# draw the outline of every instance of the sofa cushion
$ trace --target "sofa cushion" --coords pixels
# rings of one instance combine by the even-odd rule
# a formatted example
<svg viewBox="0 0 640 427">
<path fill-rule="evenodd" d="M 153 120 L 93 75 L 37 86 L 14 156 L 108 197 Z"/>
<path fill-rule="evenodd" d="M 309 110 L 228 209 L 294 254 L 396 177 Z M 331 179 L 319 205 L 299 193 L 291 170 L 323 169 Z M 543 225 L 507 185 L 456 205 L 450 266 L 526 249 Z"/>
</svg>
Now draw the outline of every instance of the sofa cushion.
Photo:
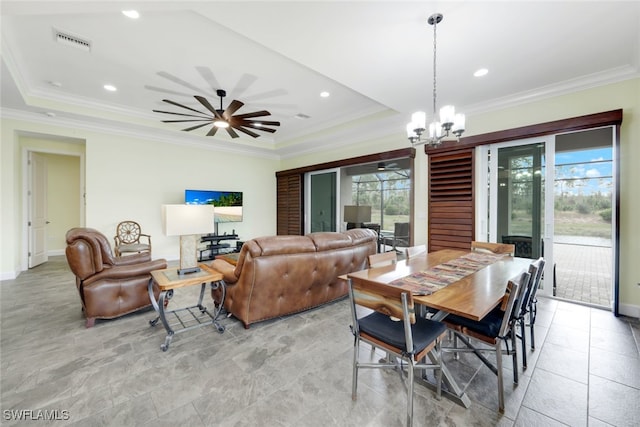
<svg viewBox="0 0 640 427">
<path fill-rule="evenodd" d="M 284 254 L 289 254 L 311 252 L 315 252 L 316 248 L 311 239 L 305 236 L 295 236 L 288 235 L 284 236 L 272 236 L 253 239 L 246 243 L 255 243 L 255 245 L 250 245 L 248 249 L 252 257 L 266 256 Z"/>
<path fill-rule="evenodd" d="M 336 249 L 346 247 L 352 245 L 352 240 L 349 236 L 342 233 L 332 232 L 315 232 L 307 235 L 313 242 L 317 251 L 319 252 L 322 251 Z"/>
</svg>

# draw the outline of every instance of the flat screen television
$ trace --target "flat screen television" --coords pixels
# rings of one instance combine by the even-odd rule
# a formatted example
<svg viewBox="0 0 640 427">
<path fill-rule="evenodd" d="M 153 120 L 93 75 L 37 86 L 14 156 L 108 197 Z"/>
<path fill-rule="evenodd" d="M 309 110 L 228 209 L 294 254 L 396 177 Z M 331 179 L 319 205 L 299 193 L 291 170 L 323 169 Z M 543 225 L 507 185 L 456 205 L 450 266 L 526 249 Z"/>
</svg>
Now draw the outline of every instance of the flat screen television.
<svg viewBox="0 0 640 427">
<path fill-rule="evenodd" d="M 187 189 L 185 192 L 185 204 L 214 204 L 214 223 L 241 222 L 243 219 L 243 192 L 200 190 L 193 190 Z"/>
</svg>

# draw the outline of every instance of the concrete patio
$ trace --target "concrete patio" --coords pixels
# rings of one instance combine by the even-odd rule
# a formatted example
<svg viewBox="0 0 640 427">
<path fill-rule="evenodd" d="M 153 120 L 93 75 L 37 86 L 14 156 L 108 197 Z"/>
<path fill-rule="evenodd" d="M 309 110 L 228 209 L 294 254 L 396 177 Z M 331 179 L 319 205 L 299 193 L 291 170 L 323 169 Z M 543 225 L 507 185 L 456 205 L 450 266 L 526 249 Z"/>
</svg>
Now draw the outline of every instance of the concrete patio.
<svg viewBox="0 0 640 427">
<path fill-rule="evenodd" d="M 556 288 L 556 297 L 568 300 L 610 308 L 612 295 L 611 281 L 612 277 L 612 250 L 610 240 L 600 239 L 588 239 L 571 236 L 558 236 L 554 245 L 554 256 L 556 264 L 557 283 Z"/>
</svg>

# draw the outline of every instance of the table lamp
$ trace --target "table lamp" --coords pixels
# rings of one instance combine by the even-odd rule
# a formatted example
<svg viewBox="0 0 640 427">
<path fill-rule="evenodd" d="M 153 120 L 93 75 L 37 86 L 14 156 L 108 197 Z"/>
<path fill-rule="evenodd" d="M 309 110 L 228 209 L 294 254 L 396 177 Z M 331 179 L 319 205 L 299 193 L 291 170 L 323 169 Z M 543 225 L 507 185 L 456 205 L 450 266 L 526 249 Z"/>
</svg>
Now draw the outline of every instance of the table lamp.
<svg viewBox="0 0 640 427">
<path fill-rule="evenodd" d="M 363 225 L 363 223 L 371 221 L 371 206 L 365 205 L 344 205 L 344 215 L 343 220 L 348 223 L 346 229 L 361 228 Z"/>
<path fill-rule="evenodd" d="M 197 258 L 197 251 L 198 235 L 215 232 L 214 219 L 214 207 L 212 204 L 206 205 L 190 205 L 182 204 L 180 205 L 163 205 L 162 210 L 163 230 L 165 235 L 170 236 L 180 236 L 180 267 L 178 271 L 180 275 L 198 272 L 199 270 Z"/>
</svg>

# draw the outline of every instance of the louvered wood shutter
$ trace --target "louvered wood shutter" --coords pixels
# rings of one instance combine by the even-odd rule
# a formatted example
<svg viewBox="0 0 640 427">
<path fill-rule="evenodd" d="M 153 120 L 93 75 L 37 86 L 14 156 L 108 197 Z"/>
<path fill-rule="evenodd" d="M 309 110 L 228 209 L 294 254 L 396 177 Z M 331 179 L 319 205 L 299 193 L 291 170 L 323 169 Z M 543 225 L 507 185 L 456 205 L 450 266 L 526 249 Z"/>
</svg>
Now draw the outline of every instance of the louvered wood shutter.
<svg viewBox="0 0 640 427">
<path fill-rule="evenodd" d="M 474 173 L 473 166 L 473 149 L 437 154 L 430 154 L 429 159 L 428 234 L 429 252 L 448 248 L 457 249 L 469 249 L 474 235 L 474 203 L 473 180 Z"/>
<path fill-rule="evenodd" d="M 298 174 L 277 176 L 277 235 L 302 235 L 302 175 Z"/>
</svg>

